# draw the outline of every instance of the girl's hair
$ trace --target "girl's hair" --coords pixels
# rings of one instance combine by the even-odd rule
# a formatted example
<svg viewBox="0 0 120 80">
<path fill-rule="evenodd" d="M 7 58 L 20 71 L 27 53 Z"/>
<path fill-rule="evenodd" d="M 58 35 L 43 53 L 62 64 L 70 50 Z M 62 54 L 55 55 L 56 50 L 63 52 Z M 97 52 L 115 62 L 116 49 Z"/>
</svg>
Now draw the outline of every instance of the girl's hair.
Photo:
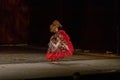
<svg viewBox="0 0 120 80">
<path fill-rule="evenodd" d="M 62 27 L 62 25 L 58 20 L 54 20 L 51 25 L 58 27 Z M 54 24 L 55 22 L 55 26 Z"/>
<path fill-rule="evenodd" d="M 57 20 L 54 20 L 50 26 L 51 32 L 55 32 L 53 31 L 57 28 L 62 28 L 62 27 L 61 23 Z"/>
</svg>

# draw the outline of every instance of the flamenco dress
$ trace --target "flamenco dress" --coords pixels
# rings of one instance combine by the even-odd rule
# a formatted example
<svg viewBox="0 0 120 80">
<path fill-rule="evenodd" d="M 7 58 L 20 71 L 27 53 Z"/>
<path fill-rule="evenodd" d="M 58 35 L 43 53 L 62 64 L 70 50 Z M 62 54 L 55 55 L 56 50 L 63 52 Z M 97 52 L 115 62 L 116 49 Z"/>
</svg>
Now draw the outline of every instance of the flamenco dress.
<svg viewBox="0 0 120 80">
<path fill-rule="evenodd" d="M 48 48 L 46 55 L 46 58 L 50 61 L 56 61 L 64 58 L 73 54 L 74 49 L 71 40 L 70 42 L 70 38 L 67 33 L 63 30 L 60 30 L 57 32 L 52 36 L 51 36 Z"/>
</svg>

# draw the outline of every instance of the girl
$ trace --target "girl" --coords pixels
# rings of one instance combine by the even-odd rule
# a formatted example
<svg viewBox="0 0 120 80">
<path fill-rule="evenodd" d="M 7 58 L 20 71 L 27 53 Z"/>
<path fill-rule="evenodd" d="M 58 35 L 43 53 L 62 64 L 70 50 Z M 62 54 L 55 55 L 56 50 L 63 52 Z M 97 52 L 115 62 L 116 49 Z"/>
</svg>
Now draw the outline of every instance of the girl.
<svg viewBox="0 0 120 80">
<path fill-rule="evenodd" d="M 61 23 L 57 20 L 54 20 L 50 26 L 50 31 L 54 33 L 55 34 L 51 36 L 50 41 L 48 45 L 49 45 L 48 50 L 46 56 L 46 57 L 48 60 L 54 62 L 52 63 L 57 63 L 57 61 L 66 57 L 72 55 L 72 54 L 74 50 L 74 49 L 69 37 L 64 30 L 59 30 L 59 27 L 62 27 Z"/>
</svg>

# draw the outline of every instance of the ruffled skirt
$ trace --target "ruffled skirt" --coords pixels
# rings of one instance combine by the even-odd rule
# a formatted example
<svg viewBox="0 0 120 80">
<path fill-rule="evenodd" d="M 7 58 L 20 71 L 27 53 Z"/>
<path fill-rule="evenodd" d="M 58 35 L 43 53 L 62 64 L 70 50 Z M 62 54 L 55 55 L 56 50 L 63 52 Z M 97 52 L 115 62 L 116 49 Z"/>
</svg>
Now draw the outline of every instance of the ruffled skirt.
<svg viewBox="0 0 120 80">
<path fill-rule="evenodd" d="M 68 56 L 71 56 L 73 53 L 73 46 L 71 42 L 70 41 L 68 45 L 69 49 L 70 50 L 64 50 L 63 52 L 63 49 L 55 51 L 55 52 L 48 51 L 46 55 L 46 58 L 50 61 L 56 61 L 64 58 Z"/>
</svg>

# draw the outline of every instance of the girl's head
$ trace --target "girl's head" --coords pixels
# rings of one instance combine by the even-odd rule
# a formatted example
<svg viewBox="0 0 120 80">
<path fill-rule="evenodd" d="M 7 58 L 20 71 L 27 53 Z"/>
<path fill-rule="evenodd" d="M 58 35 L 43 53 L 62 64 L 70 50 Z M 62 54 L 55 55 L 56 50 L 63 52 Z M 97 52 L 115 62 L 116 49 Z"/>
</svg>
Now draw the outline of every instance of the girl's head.
<svg viewBox="0 0 120 80">
<path fill-rule="evenodd" d="M 50 31 L 53 32 L 57 32 L 59 27 L 62 27 L 61 23 L 57 20 L 54 20 L 50 26 Z"/>
</svg>

